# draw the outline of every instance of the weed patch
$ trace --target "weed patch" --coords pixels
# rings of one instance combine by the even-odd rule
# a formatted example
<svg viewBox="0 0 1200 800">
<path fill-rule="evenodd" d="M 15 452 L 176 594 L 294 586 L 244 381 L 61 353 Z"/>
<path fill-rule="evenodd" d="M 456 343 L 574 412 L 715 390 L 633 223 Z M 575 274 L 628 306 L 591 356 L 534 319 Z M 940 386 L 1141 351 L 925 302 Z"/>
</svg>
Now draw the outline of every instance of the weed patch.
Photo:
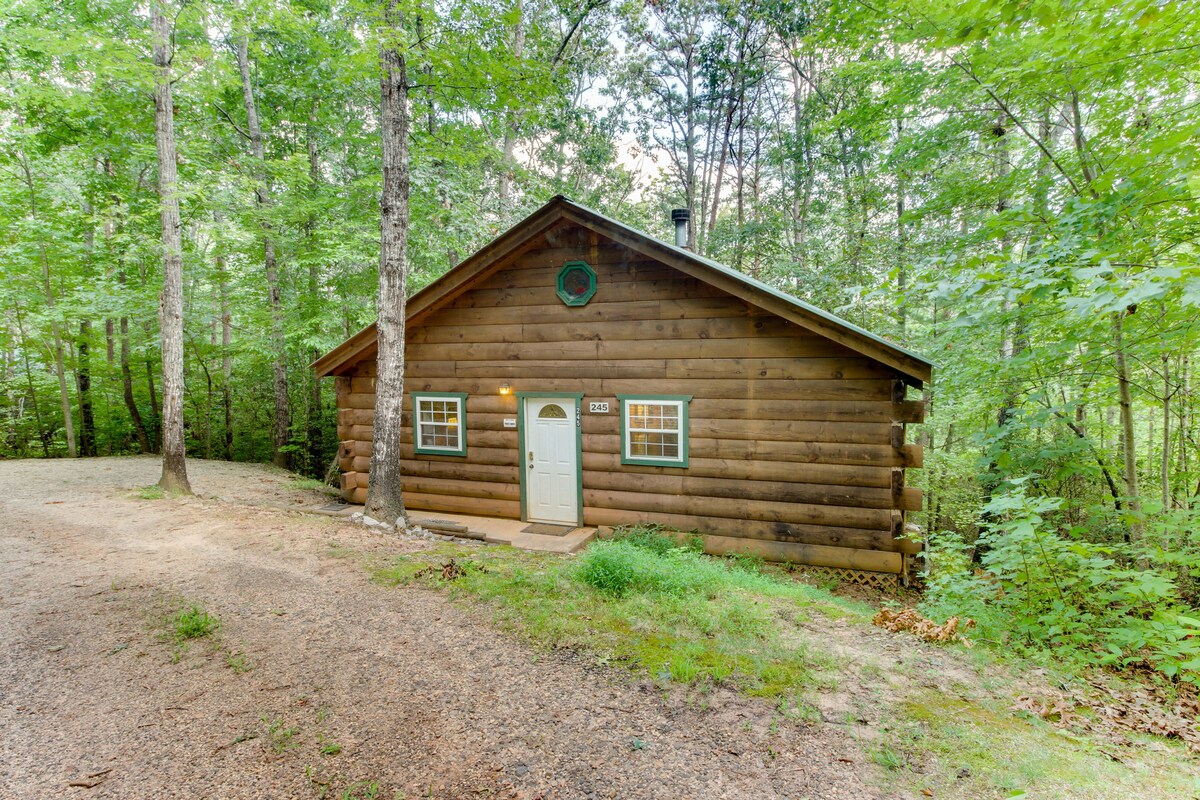
<svg viewBox="0 0 1200 800">
<path fill-rule="evenodd" d="M 220 628 L 219 618 L 210 614 L 199 604 L 194 603 L 174 613 L 169 617 L 168 624 L 173 640 L 178 644 L 191 640 L 211 636 Z"/>
<path fill-rule="evenodd" d="M 242 674 L 249 671 L 253 668 L 249 663 L 244 653 L 231 650 L 226 653 L 226 665 L 236 674 Z"/>
<path fill-rule="evenodd" d="M 302 731 L 299 727 L 287 726 L 281 718 L 273 718 L 264 713 L 259 715 L 266 732 L 266 741 L 271 750 L 276 754 L 280 754 L 298 745 L 297 738 Z"/>
<path fill-rule="evenodd" d="M 294 491 L 318 491 L 328 493 L 332 493 L 332 487 L 319 480 L 308 478 L 298 478 L 288 482 L 285 486 L 286 489 Z"/>
</svg>

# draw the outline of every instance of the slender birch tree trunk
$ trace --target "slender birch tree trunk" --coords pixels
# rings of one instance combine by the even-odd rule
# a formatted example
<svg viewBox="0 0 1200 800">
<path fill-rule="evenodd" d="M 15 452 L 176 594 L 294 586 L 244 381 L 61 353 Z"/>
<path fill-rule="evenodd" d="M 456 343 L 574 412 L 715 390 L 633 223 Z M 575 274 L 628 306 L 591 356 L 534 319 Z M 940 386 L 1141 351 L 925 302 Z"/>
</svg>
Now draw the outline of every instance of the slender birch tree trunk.
<svg viewBox="0 0 1200 800">
<path fill-rule="evenodd" d="M 321 462 L 321 420 L 322 402 L 321 379 L 309 369 L 306 438 L 307 442 L 308 472 L 312 477 L 319 477 L 323 468 Z M 315 104 L 309 115 L 309 123 L 306 128 L 306 144 L 308 156 L 310 188 L 314 201 L 318 196 L 321 180 L 320 157 L 317 126 L 317 107 Z M 315 214 L 308 219 L 307 234 L 311 250 L 308 260 L 308 289 L 313 303 L 317 302 L 320 291 L 320 276 L 316 252 L 315 232 L 317 225 L 317 219 Z M 309 352 L 310 362 L 315 362 L 322 352 L 314 346 Z"/>
<path fill-rule="evenodd" d="M 231 350 L 232 332 L 232 318 L 229 306 L 228 274 L 223 243 L 219 240 L 215 260 L 218 282 L 218 310 L 220 317 L 220 344 L 222 356 L 222 377 L 221 386 L 224 417 L 222 445 L 223 457 L 227 460 L 232 460 L 233 434 L 232 406 L 232 354 Z M 218 228 L 224 227 L 224 218 L 218 211 L 214 216 L 214 221 Z"/>
<path fill-rule="evenodd" d="M 1133 518 L 1130 524 L 1129 538 L 1132 543 L 1141 540 L 1144 527 L 1141 517 L 1142 507 L 1139 497 L 1133 411 L 1127 357 L 1124 347 L 1123 326 L 1124 318 L 1128 312 L 1119 312 L 1112 315 L 1112 327 L 1114 346 L 1114 359 L 1118 382 L 1118 392 L 1123 460 L 1123 475 L 1128 508 Z"/>
<path fill-rule="evenodd" d="M 409 217 L 408 137 L 406 62 L 396 43 L 403 20 L 394 0 L 387 0 L 384 37 L 381 53 L 381 127 L 383 182 L 381 201 L 381 254 L 378 297 L 378 368 L 373 443 L 365 514 L 388 524 L 407 525 L 401 487 L 401 419 L 404 382 L 406 289 L 406 253 Z"/>
<path fill-rule="evenodd" d="M 506 215 L 510 209 L 512 200 L 512 184 L 515 177 L 515 147 L 519 131 L 518 112 L 513 109 L 506 109 L 504 116 L 503 164 L 499 178 L 499 189 L 500 215 Z M 523 55 L 525 37 L 524 0 L 517 0 L 516 7 L 517 16 L 513 32 L 512 53 L 514 62 L 519 63 Z"/>
<path fill-rule="evenodd" d="M 275 465 L 284 468 L 288 466 L 287 446 L 290 439 L 290 414 L 286 355 L 280 285 L 275 244 L 270 223 L 264 219 L 260 221 L 264 251 L 264 264 L 268 287 L 268 299 L 271 322 L 270 336 L 273 353 L 273 380 L 274 414 L 272 460 Z M 255 161 L 256 181 L 256 201 L 261 211 L 272 205 L 268 185 L 262 129 L 253 92 L 248 55 L 248 34 L 243 34 L 237 39 L 236 56 L 241 80 L 244 103 L 247 115 L 247 127 Z"/>
<path fill-rule="evenodd" d="M 1170 408 L 1172 394 L 1171 390 L 1169 354 L 1164 353 L 1161 357 L 1163 369 L 1163 387 L 1162 410 L 1163 415 L 1162 446 L 1160 469 L 1160 483 L 1163 511 L 1169 509 L 1171 500 L 1170 483 L 1171 439 L 1170 440 L 1171 424 Z"/>
<path fill-rule="evenodd" d="M 161 0 L 152 3 L 153 61 L 156 71 L 154 98 L 164 275 L 160 309 L 163 383 L 162 438 L 163 469 L 159 485 L 169 492 L 191 494 L 186 467 L 183 409 L 184 372 L 183 367 L 183 317 L 182 237 L 177 185 L 176 150 L 173 121 L 170 39 L 171 29 Z"/>
</svg>

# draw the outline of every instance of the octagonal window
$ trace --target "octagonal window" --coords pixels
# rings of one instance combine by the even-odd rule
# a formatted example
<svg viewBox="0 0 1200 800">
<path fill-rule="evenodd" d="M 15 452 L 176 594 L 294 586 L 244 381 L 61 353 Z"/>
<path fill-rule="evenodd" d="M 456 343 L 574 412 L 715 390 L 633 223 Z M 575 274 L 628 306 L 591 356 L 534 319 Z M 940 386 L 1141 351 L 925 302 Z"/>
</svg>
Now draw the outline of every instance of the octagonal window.
<svg viewBox="0 0 1200 800">
<path fill-rule="evenodd" d="M 557 295 L 563 303 L 569 306 L 581 306 L 586 304 L 594 295 L 596 291 L 596 274 L 588 264 L 582 261 L 572 261 L 564 264 L 557 277 Z"/>
</svg>

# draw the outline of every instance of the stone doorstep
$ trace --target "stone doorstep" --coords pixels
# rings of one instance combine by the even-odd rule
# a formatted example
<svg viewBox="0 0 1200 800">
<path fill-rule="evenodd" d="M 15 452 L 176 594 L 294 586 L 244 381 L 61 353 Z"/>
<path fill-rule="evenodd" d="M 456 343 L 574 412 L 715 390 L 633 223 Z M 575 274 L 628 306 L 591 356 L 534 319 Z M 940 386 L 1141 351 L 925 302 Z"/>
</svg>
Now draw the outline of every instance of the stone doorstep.
<svg viewBox="0 0 1200 800">
<path fill-rule="evenodd" d="M 595 537 L 596 532 L 595 528 L 580 528 L 570 533 L 560 536 L 519 532 L 515 534 L 489 534 L 485 536 L 484 542 L 496 544 L 507 544 L 517 548 L 532 551 L 571 554 L 580 550 Z"/>
</svg>

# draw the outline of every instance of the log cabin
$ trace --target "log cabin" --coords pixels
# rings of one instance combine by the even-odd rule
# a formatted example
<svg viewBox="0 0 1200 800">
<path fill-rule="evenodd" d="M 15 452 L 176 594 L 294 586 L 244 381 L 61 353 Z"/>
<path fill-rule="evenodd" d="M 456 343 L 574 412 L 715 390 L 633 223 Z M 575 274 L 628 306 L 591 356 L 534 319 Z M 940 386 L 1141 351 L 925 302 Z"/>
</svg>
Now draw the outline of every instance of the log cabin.
<svg viewBox="0 0 1200 800">
<path fill-rule="evenodd" d="M 708 552 L 748 552 L 770 560 L 879 573 L 906 573 L 921 543 L 906 535 L 905 512 L 921 508 L 921 492 L 905 486 L 905 469 L 922 465 L 922 449 L 906 442 L 906 425 L 923 421 L 925 405 L 906 396 L 931 378 L 931 361 L 761 282 L 687 250 L 678 232 L 673 246 L 559 196 L 409 299 L 407 308 L 402 489 L 410 509 L 519 519 L 570 526 L 615 526 L 647 522 L 702 534 Z M 336 376 L 342 491 L 347 502 L 364 503 L 371 457 L 377 331 L 370 325 L 313 363 L 318 376 Z"/>
</svg>

